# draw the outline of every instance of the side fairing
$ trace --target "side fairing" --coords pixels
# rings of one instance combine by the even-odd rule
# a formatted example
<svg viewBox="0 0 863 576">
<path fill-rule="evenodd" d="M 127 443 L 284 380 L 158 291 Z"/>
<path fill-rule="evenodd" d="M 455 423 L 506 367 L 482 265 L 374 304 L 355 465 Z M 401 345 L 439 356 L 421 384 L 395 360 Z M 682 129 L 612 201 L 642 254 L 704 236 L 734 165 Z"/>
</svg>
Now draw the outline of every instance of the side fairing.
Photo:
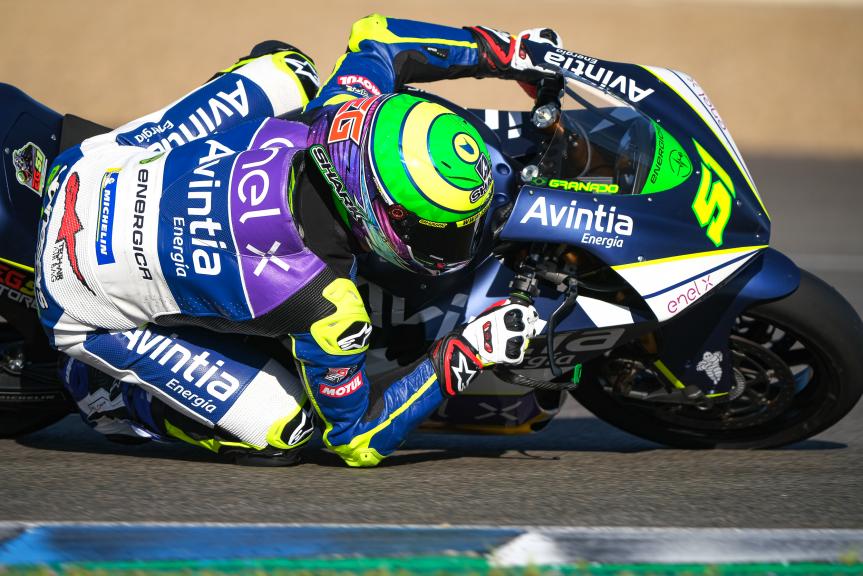
<svg viewBox="0 0 863 576">
<path fill-rule="evenodd" d="M 647 303 L 658 320 L 667 320 L 695 302 L 745 264 L 759 250 L 765 247 L 767 231 L 755 222 L 743 229 L 739 227 L 725 231 L 723 248 L 710 250 L 711 242 L 702 232 L 690 209 L 689 191 L 685 185 L 661 194 L 620 196 L 570 192 L 525 186 L 517 198 L 512 213 L 501 234 L 503 240 L 528 242 L 540 240 L 577 246 L 596 256 L 623 277 Z"/>
</svg>

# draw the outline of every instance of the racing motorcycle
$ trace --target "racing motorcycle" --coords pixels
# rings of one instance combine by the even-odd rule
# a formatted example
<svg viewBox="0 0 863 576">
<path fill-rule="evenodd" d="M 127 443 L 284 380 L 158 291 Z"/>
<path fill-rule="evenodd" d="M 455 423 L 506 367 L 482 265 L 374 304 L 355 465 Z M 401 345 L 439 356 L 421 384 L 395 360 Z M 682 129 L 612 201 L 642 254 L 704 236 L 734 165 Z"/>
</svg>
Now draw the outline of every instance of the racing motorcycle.
<svg viewBox="0 0 863 576">
<path fill-rule="evenodd" d="M 570 394 L 596 416 L 632 434 L 666 445 L 687 448 L 771 448 L 799 441 L 826 430 L 850 411 L 863 391 L 863 324 L 854 309 L 830 286 L 770 247 L 770 217 L 737 147 L 708 96 L 690 76 L 674 70 L 607 61 L 547 45 L 529 45 L 530 57 L 554 73 L 539 83 L 531 111 L 459 110 L 476 125 L 489 148 L 495 187 L 478 256 L 466 270 L 445 276 L 421 277 L 397 270 L 371 257 L 361 263 L 361 289 L 377 329 L 368 356 L 370 377 L 410 362 L 426 352 L 431 343 L 504 297 L 533 303 L 545 323 L 520 366 L 487 371 L 463 394 L 445 402 L 425 424 L 429 428 L 484 433 L 529 433 L 544 429 Z M 0 435 L 15 436 L 46 426 L 73 410 L 56 373 L 56 357 L 39 326 L 34 298 L 34 245 L 46 171 L 58 151 L 108 129 L 73 115 L 60 116 L 10 85 L 0 85 L 0 133 L 4 142 L 0 187 L 0 372 Z"/>
</svg>

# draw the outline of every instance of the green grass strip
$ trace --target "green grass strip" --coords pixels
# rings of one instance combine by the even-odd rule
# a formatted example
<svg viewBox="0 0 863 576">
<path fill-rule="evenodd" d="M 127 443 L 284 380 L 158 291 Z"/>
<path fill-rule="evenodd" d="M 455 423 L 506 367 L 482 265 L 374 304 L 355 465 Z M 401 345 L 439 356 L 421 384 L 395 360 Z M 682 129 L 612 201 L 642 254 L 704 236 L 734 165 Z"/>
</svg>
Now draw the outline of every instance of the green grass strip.
<svg viewBox="0 0 863 576">
<path fill-rule="evenodd" d="M 253 575 L 258 576 L 409 576 L 413 575 L 522 576 L 566 575 L 581 576 L 751 576 L 756 574 L 791 575 L 863 575 L 863 564 L 851 559 L 847 563 L 833 564 L 811 563 L 779 564 L 738 564 L 716 565 L 692 564 L 630 564 L 608 565 L 575 564 L 562 566 L 535 566 L 512 568 L 491 567 L 485 558 L 476 556 L 453 555 L 394 558 L 273 559 L 267 560 L 130 562 L 71 563 L 31 566 L 0 567 L 0 576 L 113 576 L 186 576 L 190 575 L 215 576 Z"/>
</svg>

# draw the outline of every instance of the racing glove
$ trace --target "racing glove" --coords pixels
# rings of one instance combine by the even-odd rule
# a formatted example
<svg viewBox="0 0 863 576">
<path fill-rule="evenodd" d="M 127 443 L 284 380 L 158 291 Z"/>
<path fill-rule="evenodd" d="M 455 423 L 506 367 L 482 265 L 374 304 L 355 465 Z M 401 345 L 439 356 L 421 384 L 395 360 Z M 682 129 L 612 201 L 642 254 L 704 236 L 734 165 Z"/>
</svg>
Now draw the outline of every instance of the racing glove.
<svg viewBox="0 0 863 576">
<path fill-rule="evenodd" d="M 562 42 L 560 36 L 550 28 L 537 28 L 525 30 L 514 37 L 508 33 L 482 26 L 466 27 L 475 36 L 478 46 L 481 73 L 485 75 L 528 82 L 535 82 L 545 75 L 550 75 L 550 71 L 532 62 L 529 52 L 526 47 L 525 42 L 530 42 L 550 44 L 562 48 Z"/>
<path fill-rule="evenodd" d="M 476 318 L 437 342 L 429 354 L 444 396 L 451 397 L 465 390 L 482 369 L 497 363 L 516 365 L 522 363 L 530 338 L 536 336 L 538 313 L 533 306 L 504 300 L 491 306 Z"/>
</svg>

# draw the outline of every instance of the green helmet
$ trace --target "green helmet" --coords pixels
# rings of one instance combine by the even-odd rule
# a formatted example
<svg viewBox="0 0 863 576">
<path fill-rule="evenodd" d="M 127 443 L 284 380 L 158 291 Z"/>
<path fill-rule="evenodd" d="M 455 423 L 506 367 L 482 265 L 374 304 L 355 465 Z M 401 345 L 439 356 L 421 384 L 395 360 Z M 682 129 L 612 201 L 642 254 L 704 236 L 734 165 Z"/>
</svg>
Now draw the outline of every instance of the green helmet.
<svg viewBox="0 0 863 576">
<path fill-rule="evenodd" d="M 361 215 L 352 221 L 346 218 L 355 233 L 383 258 L 401 267 L 420 273 L 439 274 L 464 267 L 474 256 L 493 189 L 489 153 L 478 132 L 470 122 L 446 106 L 410 94 L 393 94 L 345 103 L 329 122 L 328 146 L 336 167 L 358 207 L 345 206 L 347 212 Z M 348 126 L 352 114 L 355 124 L 362 114 L 361 129 L 354 125 Z M 351 168 L 357 164 L 361 165 L 359 175 Z"/>
</svg>

